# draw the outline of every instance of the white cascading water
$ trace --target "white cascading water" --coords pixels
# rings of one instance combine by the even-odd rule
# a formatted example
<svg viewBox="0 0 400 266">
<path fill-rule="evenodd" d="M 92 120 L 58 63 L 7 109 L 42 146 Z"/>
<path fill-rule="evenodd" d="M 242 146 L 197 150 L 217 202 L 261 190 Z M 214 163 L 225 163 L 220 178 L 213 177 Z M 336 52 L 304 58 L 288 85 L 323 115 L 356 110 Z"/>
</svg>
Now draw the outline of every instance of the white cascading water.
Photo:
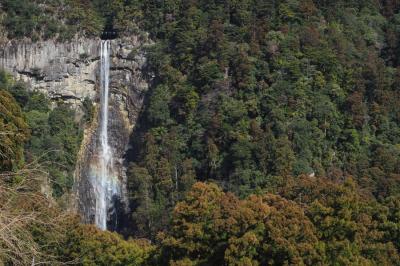
<svg viewBox="0 0 400 266">
<path fill-rule="evenodd" d="M 101 40 L 101 60 L 100 73 L 101 99 L 100 130 L 99 134 L 100 142 L 99 141 L 100 147 L 97 152 L 98 154 L 98 160 L 96 169 L 93 169 L 92 174 L 92 184 L 94 189 L 96 206 L 95 207 L 95 223 L 100 229 L 105 230 L 107 229 L 107 224 L 108 210 L 113 207 L 112 204 L 113 197 L 120 194 L 118 180 L 113 170 L 113 158 L 112 151 L 109 144 L 108 130 L 109 96 L 109 82 L 110 60 L 110 52 L 111 44 L 109 40 Z"/>
</svg>

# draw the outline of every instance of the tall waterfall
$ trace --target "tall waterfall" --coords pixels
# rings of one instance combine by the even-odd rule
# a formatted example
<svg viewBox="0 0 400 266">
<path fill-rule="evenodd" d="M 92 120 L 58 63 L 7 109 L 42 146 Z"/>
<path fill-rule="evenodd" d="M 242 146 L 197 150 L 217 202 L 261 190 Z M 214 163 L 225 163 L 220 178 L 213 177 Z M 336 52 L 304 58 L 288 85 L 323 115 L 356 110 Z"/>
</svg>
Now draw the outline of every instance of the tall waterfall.
<svg viewBox="0 0 400 266">
<path fill-rule="evenodd" d="M 103 40 L 101 43 L 101 48 L 100 52 L 101 57 L 100 76 L 101 96 L 100 107 L 101 111 L 100 115 L 99 140 L 97 154 L 98 157 L 97 164 L 91 172 L 91 180 L 95 196 L 95 223 L 100 229 L 105 230 L 107 229 L 107 220 L 109 212 L 113 209 L 113 198 L 119 195 L 120 191 L 118 179 L 114 172 L 112 150 L 109 144 L 108 128 L 109 110 L 109 82 L 110 60 L 110 52 L 111 44 L 109 40 Z"/>
</svg>

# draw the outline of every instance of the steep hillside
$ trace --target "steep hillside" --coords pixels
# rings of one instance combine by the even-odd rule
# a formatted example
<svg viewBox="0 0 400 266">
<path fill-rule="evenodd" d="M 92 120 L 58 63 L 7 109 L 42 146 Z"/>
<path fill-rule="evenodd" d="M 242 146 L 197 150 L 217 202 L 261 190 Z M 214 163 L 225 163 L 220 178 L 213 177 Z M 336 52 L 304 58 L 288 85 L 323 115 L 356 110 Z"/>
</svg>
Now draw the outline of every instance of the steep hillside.
<svg viewBox="0 0 400 266">
<path fill-rule="evenodd" d="M 77 165 L 76 172 L 85 172 L 93 157 L 89 149 L 77 156 L 76 145 L 81 141 L 80 128 L 64 105 L 78 103 L 85 112 L 84 122 L 98 130 L 100 96 L 98 43 L 103 30 L 111 29 L 119 37 L 111 43 L 111 100 L 108 132 L 126 185 L 129 211 L 122 218 L 125 224 L 117 230 L 125 236 L 143 239 L 125 241 L 115 234 L 80 225 L 70 217 L 62 228 L 71 232 L 57 235 L 57 241 L 69 244 L 54 250 L 39 249 L 53 239 L 45 234 L 29 238 L 37 245 L 28 258 L 38 249 L 60 261 L 76 260 L 84 265 L 399 265 L 400 252 L 400 0 L 337 1 L 297 0 L 86 0 L 27 1 L 5 0 L 0 4 L 0 22 L 2 35 L 4 66 L 17 78 L 23 77 L 28 84 L 17 83 L 5 74 L 0 75 L 2 117 L 0 121 L 1 156 L 0 169 L 6 178 L 4 187 L 11 188 L 18 183 L 20 172 L 32 163 L 39 152 L 45 151 L 46 138 L 38 139 L 38 128 L 57 129 L 52 143 L 63 143 L 68 167 L 68 181 L 73 168 Z M 60 66 L 62 83 L 49 96 L 64 109 L 41 108 L 48 101 L 34 90 L 42 88 L 46 77 L 54 77 L 54 67 L 35 68 L 35 63 L 23 68 L 36 53 L 30 48 L 21 60 L 14 56 L 16 50 L 26 51 L 24 43 L 50 54 L 54 51 L 49 44 L 58 47 L 84 39 L 93 44 L 82 47 L 93 52 L 68 55 L 75 60 L 46 62 L 52 66 Z M 86 203 L 93 201 L 90 184 L 78 179 L 74 186 L 89 199 L 83 200 L 84 222 L 92 222 L 93 213 Z M 69 81 L 76 78 L 82 86 L 68 98 Z M 62 181 L 64 176 L 52 174 L 55 163 L 45 171 Z M 0 248 L 9 246 L 0 233 Z M 10 261 L 8 253 L 0 253 L 0 260 Z M 95 103 L 94 107 L 83 99 L 87 96 Z M 35 232 L 28 228 L 29 235 Z"/>
<path fill-rule="evenodd" d="M 400 190 L 400 111 L 400 101 L 398 56 L 399 24 L 399 4 L 395 1 L 250 1 L 171 1 L 161 4 L 156 1 L 144 1 L 140 4 L 143 11 L 142 25 L 158 43 L 150 50 L 149 57 L 157 78 L 143 116 L 141 132 L 133 140 L 141 152 L 132 166 L 132 189 L 137 207 L 135 215 L 138 228 L 147 228 L 141 233 L 148 235 L 149 231 L 157 232 L 167 220 L 165 209 L 170 208 L 180 199 L 195 180 L 212 180 L 241 197 L 265 191 L 275 192 L 290 176 L 307 175 L 328 178 L 338 183 L 352 176 L 368 197 L 382 201 L 386 198 L 398 194 Z M 149 181 L 148 194 L 144 197 L 142 184 Z M 154 209 L 145 208 L 149 203 Z"/>
</svg>

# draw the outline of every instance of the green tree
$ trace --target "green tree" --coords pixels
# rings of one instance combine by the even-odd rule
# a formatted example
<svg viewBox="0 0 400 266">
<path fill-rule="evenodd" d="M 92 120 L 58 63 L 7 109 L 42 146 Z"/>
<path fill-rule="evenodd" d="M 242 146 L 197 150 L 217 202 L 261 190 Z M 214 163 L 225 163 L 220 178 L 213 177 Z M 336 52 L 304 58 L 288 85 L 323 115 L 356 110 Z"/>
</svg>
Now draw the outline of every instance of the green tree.
<svg viewBox="0 0 400 266">
<path fill-rule="evenodd" d="M 0 171 L 10 171 L 21 167 L 24 159 L 23 152 L 23 148 L 30 135 L 30 132 L 20 107 L 10 93 L 4 90 L 0 90 L 0 153 Z"/>
<path fill-rule="evenodd" d="M 82 265 L 128 265 L 133 266 L 140 265 L 144 265 L 148 259 L 153 249 L 153 248 L 146 240 L 142 241 L 137 240 L 123 240 L 123 238 L 116 233 L 100 230 L 91 225 L 79 225 L 78 227 L 68 232 L 65 245 L 60 251 L 65 261 L 74 261 Z"/>
<path fill-rule="evenodd" d="M 304 214 L 302 209 L 296 204 L 274 195 L 252 196 L 244 200 L 240 200 L 230 193 L 224 193 L 219 187 L 214 184 L 196 183 L 186 198 L 175 207 L 172 220 L 172 226 L 169 232 L 160 234 L 161 241 L 161 257 L 164 264 L 168 262 L 173 265 L 201 265 L 205 264 L 218 265 L 222 264 L 235 265 L 258 265 L 269 264 L 273 265 L 292 264 L 303 264 L 314 265 L 321 262 L 321 255 L 316 247 L 318 242 L 313 225 Z"/>
</svg>

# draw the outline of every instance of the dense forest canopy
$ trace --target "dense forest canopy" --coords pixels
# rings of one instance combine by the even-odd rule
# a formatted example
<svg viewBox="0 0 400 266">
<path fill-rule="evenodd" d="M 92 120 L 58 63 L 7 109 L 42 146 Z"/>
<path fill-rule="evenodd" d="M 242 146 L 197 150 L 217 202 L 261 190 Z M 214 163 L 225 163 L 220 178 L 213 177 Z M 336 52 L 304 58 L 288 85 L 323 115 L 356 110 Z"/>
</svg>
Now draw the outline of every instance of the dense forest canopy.
<svg viewBox="0 0 400 266">
<path fill-rule="evenodd" d="M 398 47 L 398 3 L 394 1 L 145 1 L 141 4 L 143 18 L 139 23 L 158 41 L 149 51 L 150 63 L 156 73 L 157 78 L 141 123 L 141 139 L 136 136 L 137 148 L 141 152 L 132 168 L 132 191 L 138 190 L 133 199 L 137 202 L 136 216 L 150 220 L 137 225 L 153 224 L 142 232 L 147 236 L 149 231 L 155 233 L 165 226 L 159 222 L 168 220 L 160 210 L 174 206 L 195 180 L 205 181 L 212 180 L 240 197 L 255 193 L 276 192 L 290 176 L 307 175 L 326 178 L 339 183 L 351 177 L 360 187 L 365 195 L 380 202 L 399 193 L 400 129 Z M 143 196 L 143 184 L 150 181 L 148 192 Z M 143 204 L 151 204 L 155 210 L 143 208 Z"/>
<path fill-rule="evenodd" d="M 115 233 L 97 231 L 93 227 L 80 225 L 71 217 L 68 223 L 60 223 L 58 239 L 54 240 L 46 227 L 33 228 L 23 225 L 16 235 L 29 233 L 33 254 L 47 254 L 55 260 L 76 262 L 87 265 L 399 265 L 400 256 L 400 0 L 337 1 L 297 0 L 67 0 L 3 0 L 0 5 L 0 28 L 4 39 L 30 38 L 34 41 L 55 38 L 60 41 L 79 36 L 98 37 L 110 16 L 121 37 L 148 32 L 154 43 L 147 49 L 148 69 L 155 75 L 135 131 L 129 156 L 128 182 L 131 205 L 131 224 L 123 233 L 139 240 L 124 240 Z M 0 170 L 4 172 L 5 187 L 20 198 L 19 183 L 32 177 L 19 173 L 39 157 L 48 163 L 43 165 L 52 183 L 54 198 L 60 197 L 71 189 L 72 175 L 83 128 L 73 120 L 73 111 L 62 103 L 51 109 L 46 96 L 28 90 L 3 72 L 0 76 Z M 10 253 L 0 251 L 0 260 L 9 265 L 16 259 Z M 51 162 L 54 155 L 45 153 L 54 149 L 61 150 L 58 155 L 63 167 Z M 67 244 L 54 249 L 44 249 L 52 240 Z M 8 250 L 10 244 L 0 234 L 0 250 Z M 87 123 L 90 123 L 91 103 L 87 103 Z M 19 214 L 6 209 L 10 216 Z M 5 220 L 0 215 L 0 228 Z"/>
</svg>

